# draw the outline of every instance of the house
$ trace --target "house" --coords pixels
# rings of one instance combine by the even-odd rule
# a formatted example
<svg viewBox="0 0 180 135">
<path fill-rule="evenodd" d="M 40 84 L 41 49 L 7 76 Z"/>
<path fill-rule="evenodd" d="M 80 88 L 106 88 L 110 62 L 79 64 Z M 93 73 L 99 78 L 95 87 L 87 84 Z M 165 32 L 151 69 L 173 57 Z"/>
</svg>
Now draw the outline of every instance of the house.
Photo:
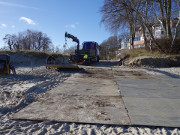
<svg viewBox="0 0 180 135">
<path fill-rule="evenodd" d="M 123 40 L 120 42 L 121 46 L 121 47 L 116 50 L 116 56 L 122 55 L 120 54 L 123 52 L 125 52 L 123 51 L 129 48 L 127 46 L 129 42 L 128 40 Z"/>
<path fill-rule="evenodd" d="M 143 28 L 140 27 L 136 28 L 136 30 L 134 42 L 134 48 L 138 48 L 145 47 L 145 43 L 142 29 Z M 157 20 L 153 26 L 154 31 L 153 32 L 155 38 L 160 39 L 164 37 L 164 32 L 162 23 L 159 19 L 158 22 Z M 177 24 L 179 19 L 180 19 L 180 14 L 179 17 L 175 18 L 174 17 L 171 21 L 171 25 L 170 23 L 172 35 L 174 35 L 175 31 L 176 25 Z M 150 35 L 148 34 L 148 30 L 145 31 L 145 32 L 147 40 L 147 42 L 150 42 Z M 180 23 L 177 28 L 178 33 L 177 34 L 178 37 L 180 37 Z M 128 49 L 132 48 L 131 47 L 129 42 L 127 45 Z"/>
<path fill-rule="evenodd" d="M 124 40 L 122 40 L 121 43 L 121 49 L 127 49 L 128 47 L 127 46 L 129 42 L 130 41 Z"/>
</svg>

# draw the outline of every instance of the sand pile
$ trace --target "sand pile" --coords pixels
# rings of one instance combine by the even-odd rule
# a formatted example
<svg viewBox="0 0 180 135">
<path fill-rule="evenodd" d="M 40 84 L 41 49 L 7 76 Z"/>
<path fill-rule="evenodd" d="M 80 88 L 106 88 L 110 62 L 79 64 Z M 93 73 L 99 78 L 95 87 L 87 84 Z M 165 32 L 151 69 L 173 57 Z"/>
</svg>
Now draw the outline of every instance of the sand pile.
<svg viewBox="0 0 180 135">
<path fill-rule="evenodd" d="M 10 60 L 12 64 L 16 67 L 34 67 L 41 66 L 45 65 L 47 60 L 48 56 L 52 55 L 52 53 L 41 52 L 31 51 L 0 51 L 0 54 L 8 54 L 10 56 Z M 55 64 L 67 64 L 69 63 L 68 58 L 69 60 L 69 56 L 64 55 L 55 53 L 56 54 L 53 54 L 56 60 Z"/>
<path fill-rule="evenodd" d="M 167 67 L 179 67 L 180 65 L 180 59 L 178 58 L 172 58 L 156 57 L 156 58 L 148 56 L 139 56 L 141 57 L 136 57 L 131 60 L 130 59 L 127 63 L 128 66 L 139 67 L 152 67 L 154 68 L 157 67 L 155 68 L 160 67 L 158 68 Z"/>
</svg>

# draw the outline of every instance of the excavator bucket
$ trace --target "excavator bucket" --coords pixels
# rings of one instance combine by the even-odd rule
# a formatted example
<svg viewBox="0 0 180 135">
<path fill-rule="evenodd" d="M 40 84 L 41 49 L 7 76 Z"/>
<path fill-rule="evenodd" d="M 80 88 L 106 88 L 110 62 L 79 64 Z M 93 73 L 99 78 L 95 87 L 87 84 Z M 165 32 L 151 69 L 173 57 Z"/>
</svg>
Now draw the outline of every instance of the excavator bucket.
<svg viewBox="0 0 180 135">
<path fill-rule="evenodd" d="M 45 63 L 46 68 L 51 69 L 66 70 L 66 69 L 70 70 L 74 70 L 72 69 L 76 70 L 79 69 L 78 65 L 74 64 L 71 64 L 68 59 L 61 56 L 60 57 L 52 55 L 50 56 L 48 56 L 46 64 Z"/>
</svg>

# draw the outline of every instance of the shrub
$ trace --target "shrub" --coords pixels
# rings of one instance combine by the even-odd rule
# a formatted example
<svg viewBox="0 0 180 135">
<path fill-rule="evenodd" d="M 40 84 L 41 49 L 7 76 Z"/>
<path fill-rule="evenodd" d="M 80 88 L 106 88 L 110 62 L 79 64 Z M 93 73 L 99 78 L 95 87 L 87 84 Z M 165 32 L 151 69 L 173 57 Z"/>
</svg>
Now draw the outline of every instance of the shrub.
<svg viewBox="0 0 180 135">
<path fill-rule="evenodd" d="M 171 51 L 172 39 L 157 39 L 157 41 L 161 47 L 164 52 L 167 53 L 172 53 L 176 54 L 180 53 L 180 38 L 177 38 L 175 44 L 173 48 L 173 52 L 169 52 Z M 152 43 L 152 51 L 159 51 L 157 47 L 153 44 L 153 41 Z M 149 50 L 149 48 L 145 48 L 148 50 Z"/>
</svg>

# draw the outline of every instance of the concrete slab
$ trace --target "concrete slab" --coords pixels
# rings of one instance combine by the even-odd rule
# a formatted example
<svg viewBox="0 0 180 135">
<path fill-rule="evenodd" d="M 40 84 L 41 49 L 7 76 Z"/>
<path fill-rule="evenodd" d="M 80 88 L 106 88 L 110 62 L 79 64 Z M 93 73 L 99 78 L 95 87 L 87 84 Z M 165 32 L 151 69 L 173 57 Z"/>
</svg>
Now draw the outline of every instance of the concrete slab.
<svg viewBox="0 0 180 135">
<path fill-rule="evenodd" d="M 119 94 L 118 88 L 115 81 L 111 79 L 103 79 L 87 77 L 82 77 L 81 74 L 77 74 L 70 78 L 62 84 L 61 84 L 52 90 L 51 93 L 59 93 L 59 89 L 62 94 L 85 95 L 93 95 L 110 96 L 118 96 Z"/>
<path fill-rule="evenodd" d="M 125 110 L 123 102 L 121 98 L 117 96 L 115 97 L 95 96 L 73 95 L 57 94 L 53 96 L 52 95 L 33 103 L 27 107 L 16 114 L 14 116 L 15 119 L 19 119 L 40 120 L 47 120 L 54 121 L 67 122 L 88 123 L 108 124 L 129 125 L 130 123 L 126 110 Z"/>
<path fill-rule="evenodd" d="M 180 79 L 178 78 L 172 78 L 169 76 L 153 76 L 143 72 L 131 71 L 123 71 L 123 72 L 116 70 L 113 74 L 111 68 L 102 68 L 98 67 L 94 68 L 88 66 L 85 72 L 76 74 L 71 77 L 63 83 L 54 88 L 50 91 L 46 93 L 44 97 L 35 102 L 31 104 L 14 115 L 14 119 L 43 120 L 86 123 L 110 124 L 121 125 L 134 125 L 159 126 L 176 127 L 180 127 L 180 85 L 179 87 Z"/>
<path fill-rule="evenodd" d="M 157 126 L 178 127 L 180 127 L 180 99 L 176 99 L 160 98 L 138 98 L 128 97 L 124 97 L 123 99 L 127 108 L 129 116 L 130 116 L 132 126 L 133 125 L 138 125 Z"/>
<path fill-rule="evenodd" d="M 104 79 L 104 75 L 100 73 L 96 73 L 94 70 L 88 69 L 88 73 L 79 73 L 74 75 L 58 86 L 45 94 L 44 98 L 42 98 L 16 113 L 13 117 L 13 119 L 43 120 L 55 121 L 66 122 L 89 123 L 107 124 L 124 125 L 130 125 L 130 121 L 121 96 L 118 91 L 118 87 L 112 75 L 108 69 L 109 78 Z M 106 76 L 107 69 L 101 69 L 101 73 L 103 70 Z"/>
<path fill-rule="evenodd" d="M 180 84 L 180 79 L 177 78 L 173 78 L 165 76 L 155 76 L 150 78 L 146 78 L 140 79 L 138 77 L 134 77 L 132 78 L 128 76 L 116 76 L 116 80 L 118 85 L 126 107 L 128 111 L 128 112 L 131 122 L 132 125 L 138 125 L 157 126 L 178 127 L 180 127 L 180 105 L 179 107 L 180 101 L 180 86 L 176 84 Z"/>
<path fill-rule="evenodd" d="M 169 84 L 161 80 L 155 79 L 130 79 L 124 78 L 126 79 L 118 78 L 117 79 L 117 83 L 121 92 L 122 96 L 129 97 L 134 97 L 141 98 L 139 97 L 146 98 L 167 98 L 176 99 L 180 99 L 180 87 L 178 86 L 169 85 Z"/>
<path fill-rule="evenodd" d="M 173 86 L 174 87 L 180 87 L 179 81 L 180 79 L 180 77 L 171 77 L 163 75 L 160 75 L 155 77 L 160 79 L 169 85 Z"/>
</svg>

